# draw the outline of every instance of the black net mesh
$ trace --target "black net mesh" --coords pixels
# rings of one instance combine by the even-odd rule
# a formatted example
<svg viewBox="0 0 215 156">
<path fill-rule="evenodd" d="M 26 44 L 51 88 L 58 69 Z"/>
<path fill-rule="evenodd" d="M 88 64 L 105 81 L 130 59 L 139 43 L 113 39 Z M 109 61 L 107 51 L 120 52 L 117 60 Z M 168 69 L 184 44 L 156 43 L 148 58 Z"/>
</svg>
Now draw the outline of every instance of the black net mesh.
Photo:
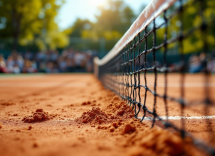
<svg viewBox="0 0 215 156">
<path fill-rule="evenodd" d="M 210 97 L 210 91 L 208 86 L 211 75 L 207 67 L 208 59 L 211 55 L 211 50 L 215 45 L 208 40 L 208 35 L 214 35 L 214 28 L 215 17 L 213 12 L 209 15 L 210 10 L 214 10 L 212 3 L 212 0 L 206 0 L 184 1 L 180 0 L 167 10 L 163 11 L 163 14 L 154 20 L 116 55 L 116 56 L 103 66 L 99 66 L 99 78 L 106 87 L 120 96 L 127 104 L 131 106 L 135 112 L 135 117 L 140 119 L 142 121 L 146 119 L 152 121 L 152 128 L 156 122 L 161 122 L 164 128 L 171 128 L 181 133 L 181 137 L 185 137 L 188 136 L 192 138 L 195 145 L 203 149 L 209 153 L 215 156 L 215 149 L 211 146 L 194 138 L 191 134 L 187 132 L 184 126 L 184 109 L 192 105 L 204 105 L 204 115 L 207 115 L 209 107 L 213 105 L 213 103 Z M 189 100 L 185 99 L 185 85 L 184 87 L 185 76 L 188 71 L 188 59 L 185 57 L 189 48 L 187 44 L 188 39 L 193 41 L 193 44 L 188 45 L 192 47 L 199 39 L 201 42 L 201 46 L 194 49 L 197 51 L 203 51 L 206 53 L 206 57 L 202 61 L 204 66 L 201 71 L 204 76 L 204 100 Z M 173 72 L 180 73 L 180 97 L 176 98 L 168 95 L 168 75 Z M 178 126 L 169 121 L 168 101 L 172 101 L 180 106 L 180 117 L 181 126 Z M 173 49 L 177 49 L 179 62 L 174 66 L 169 66 L 170 58 L 167 58 L 167 54 L 173 51 Z M 157 78 L 159 73 L 163 73 L 164 77 L 164 94 L 159 94 L 157 91 Z M 157 101 L 158 98 L 162 98 L 165 105 L 165 119 L 158 115 L 159 110 L 156 109 Z M 149 109 L 147 106 L 147 98 L 148 94 L 153 94 L 153 109 Z M 152 88 L 147 82 L 147 73 L 154 74 L 154 83 Z M 212 130 L 212 127 L 210 123 L 210 119 L 207 119 L 207 127 L 209 134 Z M 162 54 L 162 58 L 156 56 L 159 50 Z M 157 59 L 162 59 L 162 65 L 159 65 Z M 195 22 L 191 20 L 189 22 L 188 14 L 191 19 L 196 18 Z M 211 137 L 213 140 L 213 134 L 211 133 Z"/>
</svg>

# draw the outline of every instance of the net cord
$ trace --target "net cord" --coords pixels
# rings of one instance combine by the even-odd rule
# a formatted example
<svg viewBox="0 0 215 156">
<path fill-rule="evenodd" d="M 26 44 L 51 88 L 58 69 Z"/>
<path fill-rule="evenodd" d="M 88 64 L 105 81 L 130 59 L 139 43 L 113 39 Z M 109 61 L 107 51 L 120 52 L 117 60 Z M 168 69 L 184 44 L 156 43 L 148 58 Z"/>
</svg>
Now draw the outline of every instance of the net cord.
<svg viewBox="0 0 215 156">
<path fill-rule="evenodd" d="M 100 66 L 105 64 L 110 60 L 114 58 L 127 44 L 132 41 L 133 38 L 135 37 L 142 31 L 157 17 L 165 10 L 171 6 L 176 0 L 152 0 L 146 7 L 138 17 L 128 30 L 123 36 L 116 44 L 110 52 L 103 58 L 101 60 L 97 58 L 93 60 L 95 61 L 94 62 L 95 68 L 97 68 L 97 66 Z M 98 77 L 98 73 L 94 75 L 97 75 Z"/>
</svg>

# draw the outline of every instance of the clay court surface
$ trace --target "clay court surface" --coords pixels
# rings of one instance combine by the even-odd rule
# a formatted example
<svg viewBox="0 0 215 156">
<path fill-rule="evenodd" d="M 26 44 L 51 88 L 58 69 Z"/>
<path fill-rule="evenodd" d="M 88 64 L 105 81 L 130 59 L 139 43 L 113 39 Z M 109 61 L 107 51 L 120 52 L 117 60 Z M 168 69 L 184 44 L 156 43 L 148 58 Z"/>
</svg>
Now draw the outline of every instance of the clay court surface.
<svg viewBox="0 0 215 156">
<path fill-rule="evenodd" d="M 133 112 L 130 107 L 125 105 L 120 99 L 111 92 L 105 89 L 101 83 L 91 74 L 70 74 L 66 75 L 41 75 L 19 76 L 7 76 L 0 77 L 0 150 L 1 156 L 18 155 L 26 156 L 33 155 L 93 155 L 116 155 L 114 156 L 125 155 L 137 156 L 144 155 L 203 155 L 202 151 L 195 148 L 189 138 L 182 139 L 178 133 L 162 129 L 157 125 L 151 129 L 151 121 L 145 121 L 141 124 L 138 119 L 133 118 Z M 187 107 L 184 112 L 185 120 L 185 129 L 197 138 L 212 145 L 215 145 L 212 141 L 215 128 L 215 111 L 214 107 L 210 107 L 206 115 L 204 107 L 200 105 Z M 186 75 L 185 82 L 185 96 L 187 100 L 199 100 L 203 99 L 205 95 L 204 86 L 204 76 L 200 74 L 195 75 Z M 168 74 L 168 96 L 176 97 L 180 97 L 180 74 Z M 170 121 L 180 127 L 180 106 L 176 103 L 168 101 L 168 106 Z M 215 100 L 215 83 L 215 76 L 211 76 L 211 79 L 207 86 L 210 90 L 211 99 Z M 163 99 L 158 98 L 157 105 L 157 113 L 161 116 L 165 116 L 165 109 Z M 163 94 L 164 90 L 164 76 L 158 73 L 158 85 L 157 90 L 159 94 Z M 153 105 L 153 95 L 148 93 L 146 106 L 152 111 Z M 153 90 L 154 74 L 147 75 L 148 86 Z M 42 113 L 45 121 L 31 120 L 35 113 Z M 210 118 L 209 122 L 210 126 L 206 125 L 206 118 Z M 141 92 L 142 101 L 144 98 L 144 89 Z M 141 74 L 141 83 L 144 84 L 144 79 Z"/>
</svg>

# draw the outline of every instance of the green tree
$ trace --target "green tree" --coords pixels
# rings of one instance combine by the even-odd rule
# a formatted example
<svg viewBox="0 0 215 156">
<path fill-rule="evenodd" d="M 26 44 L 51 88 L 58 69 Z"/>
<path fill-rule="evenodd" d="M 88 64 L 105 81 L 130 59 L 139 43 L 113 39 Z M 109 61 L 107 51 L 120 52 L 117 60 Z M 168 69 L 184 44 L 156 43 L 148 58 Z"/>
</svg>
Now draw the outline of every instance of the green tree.
<svg viewBox="0 0 215 156">
<path fill-rule="evenodd" d="M 132 10 L 127 4 L 122 1 L 120 1 L 108 0 L 108 4 L 105 6 L 100 6 L 98 9 L 99 13 L 100 14 L 96 16 L 97 22 L 90 25 L 92 25 L 91 29 L 87 30 L 83 30 L 80 32 L 82 32 L 81 36 L 82 38 L 86 38 L 101 39 L 101 38 L 105 39 L 106 50 L 110 50 L 129 28 L 135 19 L 136 16 Z"/>
<path fill-rule="evenodd" d="M 26 45 L 31 44 L 34 40 L 38 47 L 43 49 L 45 44 L 52 48 L 61 47 L 67 44 L 68 42 L 65 34 L 62 34 L 59 30 L 57 25 L 54 20 L 57 14 L 57 12 L 61 5 L 57 5 L 56 0 L 0 0 L 0 15 L 1 21 L 0 38 L 13 38 L 13 48 L 16 49 L 19 42 L 22 45 Z M 57 0 L 63 3 L 64 0 Z"/>
<path fill-rule="evenodd" d="M 93 23 L 88 20 L 83 20 L 79 18 L 78 18 L 74 24 L 73 24 L 72 28 L 68 29 L 70 30 L 70 37 L 80 37 L 82 36 L 82 32 L 85 30 L 89 30 L 89 32 L 92 28 Z"/>
<path fill-rule="evenodd" d="M 131 8 L 125 3 L 122 1 L 118 1 L 108 0 L 108 5 L 106 6 L 102 6 L 98 8 L 101 15 L 97 16 L 96 15 L 97 21 L 94 28 L 98 31 L 98 35 L 107 39 L 112 39 L 108 37 L 106 37 L 107 31 L 109 34 L 116 34 L 116 32 L 120 34 L 120 35 L 116 37 L 120 37 L 126 32 L 133 22 L 136 16 L 135 15 Z M 115 35 L 113 35 L 114 38 Z"/>
<path fill-rule="evenodd" d="M 90 42 L 89 47 L 90 48 L 99 50 L 105 43 L 105 51 L 109 51 L 124 34 L 129 28 L 133 22 L 135 20 L 136 16 L 132 10 L 127 4 L 122 1 L 108 0 L 106 6 L 102 6 L 98 7 L 98 9 L 99 15 L 96 15 L 96 17 L 97 21 L 94 23 L 88 20 L 78 19 L 76 21 L 71 28 L 65 30 L 64 32 L 71 35 L 70 36 L 70 37 L 81 38 L 83 39 L 82 47 L 85 47 L 86 42 L 83 41 L 85 41 Z M 81 43 L 74 45 L 75 46 L 81 47 Z"/>
</svg>

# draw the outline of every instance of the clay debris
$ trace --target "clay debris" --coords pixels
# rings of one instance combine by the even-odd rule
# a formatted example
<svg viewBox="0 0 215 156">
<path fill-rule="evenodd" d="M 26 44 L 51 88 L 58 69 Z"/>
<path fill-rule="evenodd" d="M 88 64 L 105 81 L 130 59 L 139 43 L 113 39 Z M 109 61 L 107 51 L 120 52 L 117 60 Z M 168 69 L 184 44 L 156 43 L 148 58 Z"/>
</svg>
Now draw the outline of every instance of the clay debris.
<svg viewBox="0 0 215 156">
<path fill-rule="evenodd" d="M 1 105 L 5 106 L 9 106 L 14 105 L 16 104 L 13 102 L 2 102 Z"/>
<path fill-rule="evenodd" d="M 33 122 L 38 122 L 45 121 L 51 119 L 51 118 L 48 113 L 49 112 L 44 112 L 44 110 L 42 109 L 37 109 L 33 114 L 33 115 L 26 117 L 23 118 L 22 121 L 30 123 Z"/>
<path fill-rule="evenodd" d="M 97 124 L 106 123 L 107 121 L 108 116 L 102 111 L 101 110 L 100 108 L 96 107 L 97 108 L 93 107 L 92 110 L 90 110 L 86 112 L 83 113 L 82 116 L 76 119 L 76 122 L 81 123 L 90 123 Z"/>
<path fill-rule="evenodd" d="M 92 107 L 92 110 L 90 110 L 86 112 L 83 113 L 81 117 L 77 118 L 75 121 L 80 124 L 83 123 L 97 124 L 108 123 L 112 123 L 120 121 L 122 121 L 133 118 L 134 116 L 134 112 L 131 107 L 125 104 L 125 102 L 121 102 L 117 97 L 114 97 L 111 103 L 112 104 L 109 104 L 105 110 L 102 110 L 98 107 Z"/>
</svg>

